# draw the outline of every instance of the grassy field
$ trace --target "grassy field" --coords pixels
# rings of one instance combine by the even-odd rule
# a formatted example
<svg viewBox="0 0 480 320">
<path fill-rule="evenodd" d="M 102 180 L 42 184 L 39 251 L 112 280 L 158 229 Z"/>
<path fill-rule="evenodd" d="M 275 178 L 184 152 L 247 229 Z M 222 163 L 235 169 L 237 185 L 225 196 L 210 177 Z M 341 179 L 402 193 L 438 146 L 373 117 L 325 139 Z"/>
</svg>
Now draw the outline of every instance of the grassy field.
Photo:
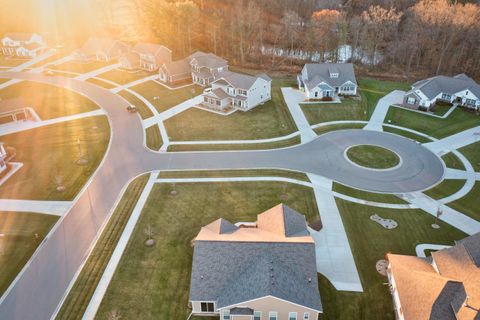
<svg viewBox="0 0 480 320">
<path fill-rule="evenodd" d="M 461 170 L 465 170 L 465 168 L 463 164 L 459 158 L 454 154 L 451 152 L 450 152 L 442 156 L 441 156 L 441 157 L 445 164 L 447 168 L 457 169 Z"/>
<path fill-rule="evenodd" d="M 300 105 L 309 123 L 312 125 L 319 123 L 342 120 L 368 120 L 365 104 L 360 100 L 353 98 L 346 98 L 340 103 L 314 103 L 302 104 Z"/>
<path fill-rule="evenodd" d="M 206 170 L 198 171 L 164 171 L 160 172 L 159 177 L 164 179 L 169 178 L 204 178 L 227 177 L 253 177 L 264 176 L 283 177 L 308 182 L 310 182 L 306 174 L 299 172 L 284 170 L 262 169 L 256 170 L 216 170 L 210 171 Z"/>
<path fill-rule="evenodd" d="M 70 90 L 50 85 L 27 81 L 23 81 L 0 90 L 0 99 L 7 99 L 21 97 L 28 106 L 32 107 L 42 120 L 86 112 L 98 109 L 96 104 L 87 98 Z"/>
<path fill-rule="evenodd" d="M 99 79 L 94 78 L 90 78 L 86 80 L 86 81 L 96 85 L 107 89 L 111 89 L 115 87 L 115 86 L 107 82 L 103 81 Z"/>
<path fill-rule="evenodd" d="M 377 320 L 394 319 L 393 309 L 391 296 L 386 285 L 387 278 L 378 274 L 375 268 L 376 261 L 384 258 L 387 252 L 399 254 L 415 255 L 415 246 L 420 243 L 453 244 L 454 240 L 462 239 L 467 235 L 440 221 L 441 228 L 437 230 L 432 229 L 431 224 L 435 221 L 434 217 L 420 210 L 400 210 L 369 207 L 338 199 L 337 202 L 359 272 L 363 287 L 365 293 L 356 293 L 336 291 L 324 277 L 320 277 L 320 289 L 324 311 L 324 319 L 348 320 L 353 319 L 362 319 Z M 384 218 L 391 218 L 398 222 L 399 226 L 392 230 L 387 230 L 369 219 L 370 215 L 377 213 Z"/>
<path fill-rule="evenodd" d="M 147 147 L 155 151 L 159 150 L 163 143 L 160 133 L 160 131 L 159 126 L 156 124 L 146 129 L 146 141 Z"/>
<path fill-rule="evenodd" d="M 317 218 L 318 214 L 312 190 L 301 186 L 283 183 L 255 182 L 251 183 L 228 183 L 212 184 L 208 183 L 188 184 L 159 184 L 154 187 L 119 265 L 95 319 L 105 319 L 108 312 L 114 309 L 118 309 L 123 319 L 186 319 L 190 311 L 187 307 L 192 255 L 191 241 L 203 226 L 221 217 L 225 218 L 233 222 L 242 221 L 255 221 L 256 215 L 277 204 L 283 202 L 307 216 L 308 221 Z M 151 225 L 155 234 L 156 246 L 148 249 L 144 244 L 146 237 L 143 231 L 147 225 Z M 170 193 L 173 189 L 177 191 L 176 196 Z"/>
<path fill-rule="evenodd" d="M 157 73 L 155 72 L 150 72 L 142 71 L 132 72 L 126 71 L 124 70 L 116 69 L 101 74 L 97 76 L 97 77 L 112 81 L 113 82 L 120 84 L 126 84 L 139 79 L 154 75 Z"/>
<path fill-rule="evenodd" d="M 480 183 L 478 180 L 472 189 L 467 195 L 460 199 L 455 201 L 448 204 L 447 205 L 452 208 L 465 214 L 478 221 L 480 220 Z"/>
<path fill-rule="evenodd" d="M 202 93 L 204 89 L 198 86 L 189 86 L 184 88 L 173 90 L 168 89 L 158 83 L 154 81 L 148 81 L 130 88 L 131 90 L 135 91 L 143 96 L 160 112 L 165 111 L 172 107 L 177 105 Z M 158 99 L 153 98 L 158 96 Z"/>
<path fill-rule="evenodd" d="M 56 319 L 81 319 L 105 268 L 113 252 L 133 210 L 141 194 L 148 179 L 148 175 L 143 175 L 131 182 L 121 200 L 117 206 L 91 254 L 57 315 Z"/>
<path fill-rule="evenodd" d="M 62 71 L 66 71 L 80 73 L 84 73 L 92 71 L 109 65 L 114 63 L 108 63 L 100 61 L 94 61 L 87 63 L 82 63 L 73 61 L 69 61 L 69 62 L 54 66 L 49 66 L 49 69 Z"/>
<path fill-rule="evenodd" d="M 262 150 L 283 148 L 292 146 L 300 144 L 301 140 L 300 136 L 296 136 L 291 138 L 279 141 L 273 142 L 264 143 L 248 144 L 217 144 L 197 145 L 193 144 L 185 145 L 169 145 L 167 152 L 197 151 L 211 151 L 234 150 Z"/>
<path fill-rule="evenodd" d="M 0 234 L 4 235 L 0 240 L 0 295 L 2 295 L 29 259 L 58 219 L 57 216 L 33 213 L 15 212 L 0 212 Z"/>
<path fill-rule="evenodd" d="M 361 166 L 370 168 L 379 169 L 384 169 L 391 168 L 399 164 L 400 159 L 395 153 L 389 150 L 382 147 L 370 145 L 357 145 L 359 146 L 354 146 L 348 149 L 346 154 L 349 159 L 353 162 Z"/>
<path fill-rule="evenodd" d="M 389 123 L 412 129 L 429 135 L 438 138 L 443 138 L 467 129 L 480 125 L 480 117 L 461 108 L 455 109 L 446 119 L 438 118 L 416 112 L 403 108 L 391 107 L 388 112 L 386 117 L 385 122 L 391 121 Z"/>
<path fill-rule="evenodd" d="M 348 129 L 361 129 L 367 124 L 361 123 L 350 123 L 346 124 L 335 124 L 323 126 L 314 129 L 314 132 L 318 135 L 319 135 L 332 131 Z"/>
<path fill-rule="evenodd" d="M 153 116 L 154 115 L 152 111 L 139 99 L 134 95 L 128 92 L 128 91 L 123 90 L 118 93 L 118 94 L 124 98 L 137 108 L 138 112 L 142 118 L 142 119 L 146 119 Z"/>
<path fill-rule="evenodd" d="M 14 67 L 22 64 L 29 61 L 29 59 L 20 59 L 13 57 L 9 58 L 11 57 L 0 56 L 0 67 Z"/>
<path fill-rule="evenodd" d="M 95 170 L 104 156 L 110 137 L 110 129 L 106 116 L 96 116 L 42 127 L 9 135 L 2 136 L 2 140 L 7 146 L 15 148 L 17 154 L 13 161 L 21 162 L 25 165 L 3 184 L 0 188 L 0 198 L 10 198 L 36 200 L 72 200 Z M 88 163 L 84 165 L 75 164 L 80 154 L 88 159 Z M 61 192 L 56 190 L 58 184 L 65 186 L 65 191 Z M 80 141 L 80 148 L 77 142 Z"/>
<path fill-rule="evenodd" d="M 442 182 L 433 188 L 425 191 L 423 193 L 432 198 L 438 200 L 444 198 L 453 194 L 460 190 L 464 185 L 465 184 L 465 180 L 443 180 Z"/>
<path fill-rule="evenodd" d="M 280 88 L 291 84 L 290 80 L 284 79 L 274 79 L 272 86 L 272 100 L 247 112 L 238 111 L 230 115 L 225 116 L 198 109 L 190 109 L 175 116 L 167 120 L 165 123 L 168 133 L 172 141 L 218 140 L 235 140 L 264 139 L 278 137 L 287 135 L 297 130 L 296 126 L 283 99 L 283 96 Z"/>
<path fill-rule="evenodd" d="M 402 204 L 408 203 L 392 194 L 386 194 L 374 193 L 360 190 L 353 188 L 334 182 L 333 187 L 333 191 L 349 196 L 364 200 L 383 203 Z"/>
<path fill-rule="evenodd" d="M 406 138 L 411 139 L 417 141 L 421 143 L 427 143 L 432 141 L 431 139 L 418 135 L 414 133 L 396 128 L 389 127 L 387 126 L 383 126 L 383 131 L 406 137 Z"/>
<path fill-rule="evenodd" d="M 457 151 L 459 151 L 464 155 L 471 164 L 476 172 L 480 172 L 480 142 L 476 142 L 474 143 L 469 145 L 462 148 Z"/>
</svg>

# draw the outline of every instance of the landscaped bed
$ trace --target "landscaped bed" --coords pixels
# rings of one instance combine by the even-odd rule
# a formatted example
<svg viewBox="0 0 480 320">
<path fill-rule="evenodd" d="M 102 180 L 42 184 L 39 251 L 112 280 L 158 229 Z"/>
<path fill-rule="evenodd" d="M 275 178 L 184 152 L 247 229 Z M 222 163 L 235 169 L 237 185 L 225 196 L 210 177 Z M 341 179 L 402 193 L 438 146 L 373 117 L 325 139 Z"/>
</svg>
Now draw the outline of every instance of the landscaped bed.
<svg viewBox="0 0 480 320">
<path fill-rule="evenodd" d="M 97 116 L 50 125 L 9 135 L 2 136 L 2 140 L 7 146 L 15 148 L 16 152 L 15 161 L 23 163 L 23 167 L 5 182 L 0 188 L 0 198 L 35 200 L 73 200 L 102 160 L 110 139 L 110 128 L 106 116 Z M 80 157 L 88 159 L 88 163 L 81 165 L 76 163 Z M 65 191 L 57 191 L 58 186 L 63 186 Z"/>
<path fill-rule="evenodd" d="M 4 235 L 0 237 L 0 295 L 2 295 L 21 270 L 48 233 L 58 219 L 58 216 L 34 213 L 16 212 L 0 212 L 0 234 Z"/>
<path fill-rule="evenodd" d="M 32 107 L 42 120 L 81 113 L 95 110 L 99 107 L 93 102 L 87 98 L 77 93 L 67 89 L 51 85 L 27 81 L 23 81 L 0 90 L 0 97 L 2 100 L 21 97 L 27 106 Z"/>
<path fill-rule="evenodd" d="M 379 146 L 369 145 L 360 145 L 356 146 L 353 146 L 348 149 L 346 153 L 346 157 L 351 161 L 363 167 L 375 169 L 386 169 L 394 167 L 399 164 L 400 160 L 397 154 L 389 150 Z"/>
<path fill-rule="evenodd" d="M 96 77 L 104 79 L 120 84 L 126 84 L 145 77 L 151 76 L 157 74 L 154 72 L 147 72 L 142 70 L 138 71 L 128 71 L 119 69 L 116 69 L 103 73 Z"/>
<path fill-rule="evenodd" d="M 310 188 L 286 183 L 256 182 L 246 182 L 242 183 L 233 183 L 159 184 L 154 187 L 118 267 L 95 319 L 104 319 L 111 310 L 118 309 L 122 319 L 154 319 L 160 315 L 166 319 L 186 319 L 191 310 L 187 308 L 193 248 L 191 242 L 202 226 L 222 217 L 232 222 L 245 221 L 256 221 L 256 215 L 281 202 L 306 215 L 309 221 L 319 218 L 313 193 Z M 143 230 L 149 225 L 153 228 L 156 244 L 152 249 L 144 245 L 146 237 Z M 172 190 L 176 190 L 176 194 L 172 194 Z"/>
</svg>

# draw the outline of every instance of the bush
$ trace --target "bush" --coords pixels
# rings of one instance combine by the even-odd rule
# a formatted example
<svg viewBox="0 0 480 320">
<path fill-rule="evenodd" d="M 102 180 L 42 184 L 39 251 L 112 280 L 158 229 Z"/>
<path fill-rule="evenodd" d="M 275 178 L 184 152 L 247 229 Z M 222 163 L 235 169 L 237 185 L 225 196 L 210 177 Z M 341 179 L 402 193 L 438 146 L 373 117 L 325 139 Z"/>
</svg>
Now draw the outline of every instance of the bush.
<svg viewBox="0 0 480 320">
<path fill-rule="evenodd" d="M 323 101 L 333 101 L 333 98 L 331 97 L 324 97 L 320 100 Z"/>
</svg>

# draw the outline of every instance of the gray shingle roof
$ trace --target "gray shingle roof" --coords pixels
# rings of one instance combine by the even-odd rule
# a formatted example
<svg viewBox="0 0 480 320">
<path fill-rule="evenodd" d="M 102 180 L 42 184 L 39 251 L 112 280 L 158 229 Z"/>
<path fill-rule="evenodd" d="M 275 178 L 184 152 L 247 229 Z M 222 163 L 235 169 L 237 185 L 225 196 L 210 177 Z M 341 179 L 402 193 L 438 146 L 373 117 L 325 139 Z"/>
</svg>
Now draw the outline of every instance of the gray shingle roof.
<svg viewBox="0 0 480 320">
<path fill-rule="evenodd" d="M 282 205 L 283 207 L 283 214 L 285 229 L 285 236 L 290 237 L 307 236 L 310 234 L 306 228 L 307 223 L 304 215 L 300 214 L 286 205 Z"/>
<path fill-rule="evenodd" d="M 182 59 L 180 60 L 174 61 L 169 63 L 165 63 L 162 67 L 162 69 L 166 71 L 169 75 L 173 76 L 174 75 L 178 75 L 191 73 L 191 67 L 189 63 L 186 59 Z"/>
<path fill-rule="evenodd" d="M 308 81 L 305 81 L 308 88 L 312 88 L 316 86 L 323 81 L 334 87 L 340 86 L 349 81 L 357 85 L 353 64 L 349 63 L 322 63 L 320 64 L 305 64 L 304 68 L 306 68 L 308 79 Z M 339 74 L 338 78 L 330 77 L 330 71 L 334 72 Z"/>
<path fill-rule="evenodd" d="M 227 65 L 227 61 L 220 57 L 219 57 L 212 53 L 194 52 L 196 53 L 192 54 L 189 58 L 193 60 L 194 58 L 199 66 L 202 67 L 213 68 L 217 68 L 222 67 Z"/>
<path fill-rule="evenodd" d="M 230 312 L 231 315 L 252 315 L 254 314 L 254 310 L 250 308 L 242 308 L 236 307 L 231 309 Z"/>
<path fill-rule="evenodd" d="M 322 310 L 318 286 L 315 255 L 315 247 L 313 243 L 243 242 L 213 241 L 196 241 L 194 250 L 190 290 L 190 301 L 216 301 L 218 309 L 261 297 L 271 296 L 286 300 L 318 311 Z"/>
<path fill-rule="evenodd" d="M 218 75 L 218 80 L 214 81 L 217 83 L 222 84 L 226 81 L 232 85 L 233 87 L 242 89 L 246 90 L 250 89 L 257 80 L 259 78 L 263 79 L 267 81 L 272 81 L 269 77 L 264 74 L 257 76 L 253 76 L 229 71 L 225 71 Z M 266 76 L 270 80 L 265 79 Z"/>
<path fill-rule="evenodd" d="M 462 245 L 463 245 L 477 267 L 480 267 L 480 233 L 478 233 L 458 241 L 457 240 L 457 244 Z"/>
<path fill-rule="evenodd" d="M 150 54 L 155 55 L 158 51 L 162 50 L 170 52 L 172 51 L 166 47 L 162 45 L 151 43 L 139 42 L 133 47 L 132 51 L 144 54 Z"/>
<path fill-rule="evenodd" d="M 460 74 L 454 77 L 441 76 L 437 76 L 423 80 L 417 82 L 413 84 L 412 91 L 419 90 L 426 96 L 430 99 L 433 99 L 441 93 L 454 94 L 467 89 L 469 90 L 479 98 L 480 98 L 480 86 L 475 81 L 464 74 Z"/>
</svg>

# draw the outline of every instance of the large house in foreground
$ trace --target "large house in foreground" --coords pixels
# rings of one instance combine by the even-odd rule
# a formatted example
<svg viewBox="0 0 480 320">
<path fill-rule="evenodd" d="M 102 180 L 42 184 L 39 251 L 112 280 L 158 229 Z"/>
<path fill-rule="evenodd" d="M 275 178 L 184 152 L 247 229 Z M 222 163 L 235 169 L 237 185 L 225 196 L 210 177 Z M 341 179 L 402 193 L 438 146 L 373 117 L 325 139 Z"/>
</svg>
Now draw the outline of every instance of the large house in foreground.
<svg viewBox="0 0 480 320">
<path fill-rule="evenodd" d="M 219 316 L 223 320 L 316 320 L 322 311 L 316 271 L 315 244 L 308 231 L 305 217 L 286 206 L 281 204 L 258 215 L 256 223 L 239 223 L 235 225 L 223 219 L 219 219 L 202 228 L 195 239 L 189 298 L 189 302 L 193 315 Z"/>
<path fill-rule="evenodd" d="M 474 235 L 457 242 L 455 246 L 432 253 L 428 258 L 391 254 L 387 255 L 389 263 L 387 272 L 394 303 L 397 319 L 402 320 L 480 320 L 480 232 Z"/>
<path fill-rule="evenodd" d="M 171 85 L 193 81 L 193 83 L 204 87 L 208 86 L 217 79 L 219 74 L 228 70 L 228 62 L 225 60 L 211 53 L 206 53 L 199 51 L 197 51 L 186 58 L 168 63 L 164 63 L 159 70 L 159 80 L 165 83 Z"/>
<path fill-rule="evenodd" d="M 202 106 L 218 111 L 225 111 L 235 109 L 243 111 L 247 111 L 271 99 L 271 83 L 272 79 L 266 74 L 262 74 L 253 76 L 227 71 L 218 75 L 218 79 L 211 83 L 211 88 L 204 89 Z"/>
<path fill-rule="evenodd" d="M 460 74 L 453 77 L 441 76 L 437 76 L 416 82 L 412 85 L 412 89 L 405 94 L 403 101 L 403 105 L 416 109 L 420 108 L 429 109 L 434 106 L 437 101 L 441 101 L 449 103 L 456 103 L 462 106 L 474 109 L 480 109 L 480 85 L 476 83 L 473 79 L 464 74 Z"/>
<path fill-rule="evenodd" d="M 318 64 L 305 64 L 301 72 L 297 77 L 298 85 L 299 89 L 304 91 L 308 99 L 317 100 L 329 100 L 339 95 L 348 95 L 352 96 L 357 94 L 357 83 L 353 66 L 351 63 L 320 63 Z"/>
<path fill-rule="evenodd" d="M 44 52 L 47 48 L 45 41 L 42 36 L 35 33 L 8 33 L 1 40 L 2 44 L 1 51 L 3 55 L 8 56 L 12 56 L 32 58 Z"/>
<path fill-rule="evenodd" d="M 106 37 L 90 37 L 86 42 L 80 49 L 76 50 L 73 54 L 74 59 L 81 62 L 89 62 L 95 60 L 108 62 L 112 60 L 117 59 L 124 54 L 129 52 L 130 46 L 126 43 L 121 41 Z"/>
</svg>

